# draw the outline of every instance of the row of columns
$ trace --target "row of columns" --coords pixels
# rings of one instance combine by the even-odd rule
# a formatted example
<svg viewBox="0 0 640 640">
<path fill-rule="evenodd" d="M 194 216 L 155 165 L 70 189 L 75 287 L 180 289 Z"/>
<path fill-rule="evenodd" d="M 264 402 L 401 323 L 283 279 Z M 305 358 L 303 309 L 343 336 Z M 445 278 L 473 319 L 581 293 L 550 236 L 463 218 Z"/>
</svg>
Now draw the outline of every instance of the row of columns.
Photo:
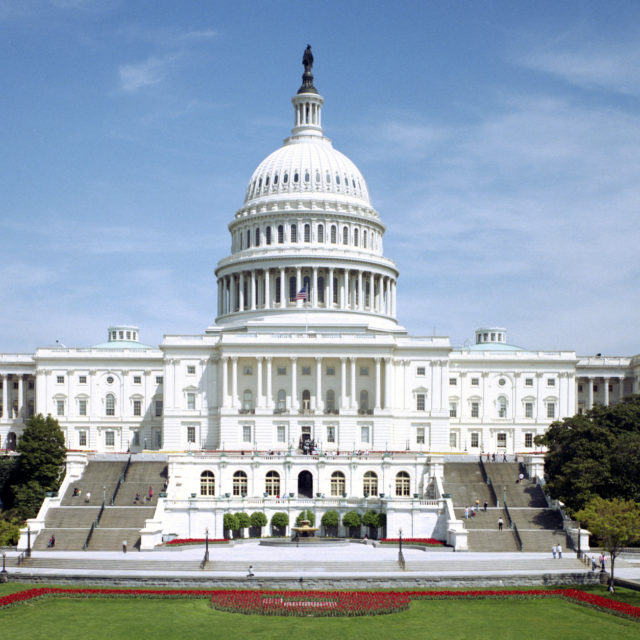
<svg viewBox="0 0 640 640">
<path fill-rule="evenodd" d="M 627 376 L 612 376 L 608 377 L 598 376 L 586 376 L 577 378 L 577 383 L 587 386 L 587 395 L 586 410 L 590 409 L 594 407 L 595 385 L 597 380 L 602 380 L 604 389 L 604 405 L 609 406 L 611 402 L 609 387 L 612 380 L 616 380 L 618 384 L 618 396 L 616 401 L 620 401 L 625 397 L 624 392 L 624 383 Z M 639 393 L 639 381 L 636 376 L 633 380 L 633 386 L 632 393 Z"/>
<path fill-rule="evenodd" d="M 27 405 L 27 393 L 28 385 L 25 384 L 26 378 L 33 378 L 27 374 L 16 374 L 0 373 L 0 381 L 2 385 L 2 406 L 1 417 L 5 420 L 10 418 L 25 417 L 25 413 L 24 409 Z M 10 381 L 13 382 L 17 381 L 18 385 L 17 394 L 17 412 L 13 406 L 9 406 L 9 387 Z"/>
<path fill-rule="evenodd" d="M 307 299 L 311 308 L 331 308 L 372 312 L 394 317 L 396 313 L 396 280 L 390 276 L 356 269 L 320 268 L 313 266 L 310 273 L 300 267 L 291 270 L 284 267 L 245 271 L 224 276 L 218 279 L 218 315 L 222 316 L 235 311 L 246 311 L 260 309 L 283 309 L 297 305 L 296 301 L 290 298 L 289 278 L 296 276 L 295 294 L 301 290 L 307 278 L 311 290 L 307 292 Z M 320 278 L 325 278 L 321 296 L 318 284 Z M 277 281 L 280 285 L 279 302 L 276 295 Z"/>
<path fill-rule="evenodd" d="M 273 394 L 273 358 L 269 356 L 257 356 L 256 361 L 256 408 L 274 409 L 276 403 Z M 340 357 L 340 396 L 336 400 L 336 408 L 344 409 L 358 409 L 356 393 L 356 366 L 358 357 Z M 222 365 L 222 406 L 226 408 L 238 408 L 241 404 L 238 388 L 238 356 L 222 356 L 221 361 Z M 391 358 L 384 358 L 384 387 L 382 387 L 382 358 L 375 357 L 375 366 L 374 409 L 390 409 L 391 392 Z M 291 374 L 286 376 L 290 382 L 291 410 L 296 411 L 300 409 L 297 385 L 298 372 L 297 357 L 289 357 Z M 316 357 L 315 390 L 315 410 L 322 411 L 324 407 L 323 392 L 322 357 Z M 266 363 L 266 394 L 263 387 L 263 362 Z M 349 378 L 351 384 L 347 395 L 347 362 L 349 366 L 350 372 Z M 229 360 L 231 364 L 231 374 L 229 377 Z M 384 388 L 384 399 L 382 392 Z"/>
</svg>

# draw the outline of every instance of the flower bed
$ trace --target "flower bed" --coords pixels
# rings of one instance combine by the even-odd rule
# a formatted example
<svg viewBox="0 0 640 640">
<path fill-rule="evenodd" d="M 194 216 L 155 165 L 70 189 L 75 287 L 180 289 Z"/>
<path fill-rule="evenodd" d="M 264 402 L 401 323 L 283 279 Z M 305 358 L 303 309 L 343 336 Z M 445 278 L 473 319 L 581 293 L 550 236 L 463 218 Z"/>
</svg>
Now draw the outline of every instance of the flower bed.
<svg viewBox="0 0 640 640">
<path fill-rule="evenodd" d="M 198 545 L 205 544 L 206 542 L 205 538 L 178 538 L 165 542 L 166 545 L 176 546 L 174 545 Z M 215 539 L 209 538 L 209 544 L 228 544 L 230 540 L 226 539 Z"/>
<path fill-rule="evenodd" d="M 443 546 L 446 544 L 445 541 L 438 540 L 433 538 L 402 538 L 403 543 L 412 544 L 417 544 L 429 546 Z M 384 538 L 379 541 L 383 544 L 398 544 L 400 539 L 396 538 Z"/>
</svg>

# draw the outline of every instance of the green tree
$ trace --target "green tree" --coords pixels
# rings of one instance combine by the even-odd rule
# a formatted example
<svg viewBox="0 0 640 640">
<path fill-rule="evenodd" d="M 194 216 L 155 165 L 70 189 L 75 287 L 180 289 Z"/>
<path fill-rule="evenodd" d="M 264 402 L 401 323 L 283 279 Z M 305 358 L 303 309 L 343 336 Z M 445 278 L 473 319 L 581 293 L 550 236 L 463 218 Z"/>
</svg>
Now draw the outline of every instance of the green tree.
<svg viewBox="0 0 640 640">
<path fill-rule="evenodd" d="M 349 529 L 351 537 L 355 537 L 356 533 L 356 529 L 359 529 L 362 521 L 360 516 L 357 512 L 352 510 L 344 514 L 342 520 L 342 524 Z"/>
<path fill-rule="evenodd" d="M 598 497 L 593 497 L 586 506 L 575 514 L 579 521 L 584 522 L 593 535 L 597 537 L 603 548 L 610 553 L 611 561 L 611 588 L 613 589 L 615 559 L 624 547 L 631 543 L 640 541 L 640 506 L 632 500 L 622 500 L 615 498 L 608 500 Z"/>
<path fill-rule="evenodd" d="M 321 524 L 327 532 L 331 532 L 333 535 L 337 536 L 338 531 L 339 519 L 339 515 L 337 511 L 333 510 L 329 510 L 323 514 L 321 520 Z"/>
<path fill-rule="evenodd" d="M 268 524 L 268 520 L 266 515 L 262 512 L 253 512 L 250 517 L 250 526 L 254 529 L 258 530 L 258 537 L 261 537 L 262 533 L 262 528 Z"/>
<path fill-rule="evenodd" d="M 362 517 L 362 524 L 369 528 L 369 534 L 371 537 L 375 537 L 376 530 L 380 527 L 380 516 L 381 514 L 373 510 L 367 510 Z"/>
<path fill-rule="evenodd" d="M 271 525 L 275 532 L 276 530 L 280 535 L 284 535 L 284 532 L 289 523 L 289 517 L 287 513 L 283 512 L 275 512 L 271 519 Z"/>
<path fill-rule="evenodd" d="M 18 443 L 17 451 L 21 454 L 18 471 L 21 481 L 31 480 L 35 481 L 42 486 L 45 491 L 56 491 L 60 485 L 66 457 L 66 448 L 63 433 L 57 420 L 50 415 L 45 418 L 41 413 L 30 418 Z"/>
<path fill-rule="evenodd" d="M 0 515 L 0 546 L 12 546 L 17 545 L 18 541 L 19 541 L 21 522 L 18 518 L 8 516 L 5 512 Z"/>
<path fill-rule="evenodd" d="M 311 527 L 315 526 L 315 514 L 310 510 L 303 510 L 296 518 L 296 526 L 300 526 L 303 520 L 308 520 Z"/>
<path fill-rule="evenodd" d="M 239 527 L 238 522 L 236 515 L 229 513 L 225 513 L 223 519 L 223 527 L 225 532 L 234 531 L 238 530 Z"/>
<path fill-rule="evenodd" d="M 238 525 L 237 529 L 242 530 L 247 528 L 251 525 L 251 521 L 249 515 L 244 512 L 240 512 L 235 514 L 237 521 Z"/>
<path fill-rule="evenodd" d="M 45 497 L 45 490 L 35 479 L 30 481 L 16 485 L 12 488 L 14 499 L 14 505 L 12 512 L 19 518 L 23 520 L 36 517 Z"/>
<path fill-rule="evenodd" d="M 640 501 L 640 395 L 635 395 L 611 406 L 597 405 L 583 415 L 578 415 L 552 423 L 546 433 L 536 438 L 536 444 L 547 447 L 548 451 L 545 457 L 546 489 L 551 496 L 565 503 L 571 513 L 583 508 L 592 497 L 599 496 L 608 499 L 616 497 Z"/>
</svg>

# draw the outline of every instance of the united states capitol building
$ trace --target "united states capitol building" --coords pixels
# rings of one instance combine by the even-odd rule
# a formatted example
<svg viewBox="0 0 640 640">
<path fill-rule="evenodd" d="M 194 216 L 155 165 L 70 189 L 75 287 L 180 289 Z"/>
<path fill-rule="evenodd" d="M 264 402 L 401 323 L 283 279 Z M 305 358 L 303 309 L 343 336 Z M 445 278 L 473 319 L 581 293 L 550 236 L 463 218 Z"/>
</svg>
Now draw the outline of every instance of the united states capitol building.
<svg viewBox="0 0 640 640">
<path fill-rule="evenodd" d="M 232 250 L 217 264 L 217 318 L 199 335 L 166 335 L 160 347 L 145 345 L 138 326 L 109 326 L 106 341 L 89 348 L 39 348 L 32 354 L 0 354 L 1 409 L 0 447 L 13 450 L 30 415 L 51 414 L 61 423 L 69 450 L 70 482 L 95 454 L 127 453 L 164 457 L 168 463 L 167 495 L 146 527 L 148 547 L 163 533 L 202 534 L 205 526 L 220 538 L 224 511 L 290 511 L 293 515 L 312 504 L 316 511 L 371 505 L 386 512 L 390 528 L 403 526 L 408 535 L 446 538 L 451 524 L 441 501 L 443 464 L 454 455 L 489 453 L 536 457 L 535 436 L 544 432 L 550 422 L 639 392 L 640 356 L 577 356 L 573 350 L 543 351 L 511 345 L 505 327 L 470 328 L 470 346 L 454 348 L 446 336 L 412 336 L 399 324 L 396 307 L 397 267 L 384 251 L 385 222 L 370 200 L 366 182 L 359 169 L 324 136 L 322 118 L 323 98 L 316 90 L 308 59 L 301 88 L 293 98 L 293 128 L 282 146 L 262 161 L 251 175 L 242 204 L 228 224 Z"/>
</svg>

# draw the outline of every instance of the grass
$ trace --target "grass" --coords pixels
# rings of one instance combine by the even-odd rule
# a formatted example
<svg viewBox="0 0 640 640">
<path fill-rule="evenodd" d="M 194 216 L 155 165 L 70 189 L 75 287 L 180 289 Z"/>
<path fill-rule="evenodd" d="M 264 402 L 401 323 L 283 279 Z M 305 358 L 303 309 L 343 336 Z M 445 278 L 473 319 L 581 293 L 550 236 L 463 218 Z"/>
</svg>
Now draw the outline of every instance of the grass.
<svg viewBox="0 0 640 640">
<path fill-rule="evenodd" d="M 409 611 L 391 615 L 345 619 L 289 618 L 275 618 L 234 614 L 213 611 L 206 600 L 71 600 L 56 598 L 27 603 L 0 611 L 0 627 L 3 640 L 53 638 L 57 640 L 78 639 L 161 638 L 165 640 L 192 638 L 223 638 L 227 640 L 244 640 L 251 635 L 261 639 L 296 637 L 312 640 L 324 640 L 328 637 L 338 637 L 342 640 L 402 636 L 403 640 L 453 640 L 495 638 L 502 640 L 584 640 L 591 637 L 605 637 L 617 640 L 638 639 L 639 623 L 558 599 L 532 600 L 413 601 Z M 618 598 L 636 605 L 639 594 L 621 589 Z M 0 586 L 1 595 L 34 586 L 11 584 Z M 595 588 L 600 595 L 606 595 L 606 590 Z"/>
</svg>

